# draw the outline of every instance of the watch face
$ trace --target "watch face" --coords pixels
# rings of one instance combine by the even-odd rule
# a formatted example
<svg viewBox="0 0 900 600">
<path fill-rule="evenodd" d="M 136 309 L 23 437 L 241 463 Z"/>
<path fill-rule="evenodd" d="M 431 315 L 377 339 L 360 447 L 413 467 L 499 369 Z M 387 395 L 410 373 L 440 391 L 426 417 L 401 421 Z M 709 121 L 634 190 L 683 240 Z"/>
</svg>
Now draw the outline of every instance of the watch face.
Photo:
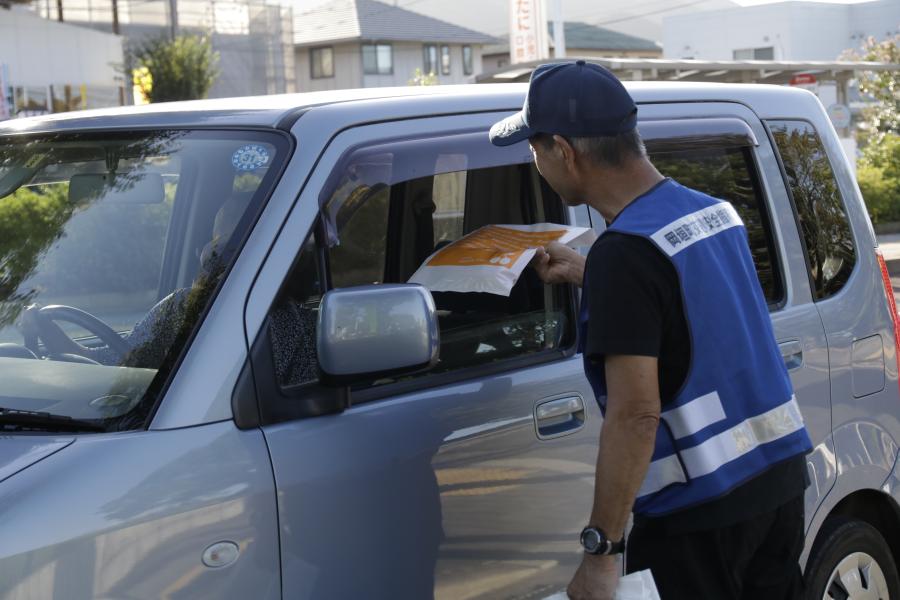
<svg viewBox="0 0 900 600">
<path fill-rule="evenodd" d="M 596 552 L 600 545 L 601 539 L 599 532 L 594 529 L 585 529 L 582 534 L 582 544 L 586 551 L 591 552 Z"/>
</svg>

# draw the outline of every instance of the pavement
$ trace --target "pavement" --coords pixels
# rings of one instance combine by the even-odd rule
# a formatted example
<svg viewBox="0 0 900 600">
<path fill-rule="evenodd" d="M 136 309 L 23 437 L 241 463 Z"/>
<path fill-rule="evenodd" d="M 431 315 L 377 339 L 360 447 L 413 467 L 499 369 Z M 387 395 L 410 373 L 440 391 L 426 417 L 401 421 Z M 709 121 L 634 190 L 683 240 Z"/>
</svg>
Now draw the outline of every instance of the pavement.
<svg viewBox="0 0 900 600">
<path fill-rule="evenodd" d="M 877 236 L 878 244 L 887 263 L 890 269 L 892 262 L 896 263 L 900 262 L 900 234 L 883 234 Z M 895 264 L 894 267 L 900 267 L 900 264 Z"/>
<path fill-rule="evenodd" d="M 890 275 L 893 289 L 898 306 L 900 306 L 900 234 L 885 234 L 877 236 L 878 245 L 882 252 Z"/>
</svg>

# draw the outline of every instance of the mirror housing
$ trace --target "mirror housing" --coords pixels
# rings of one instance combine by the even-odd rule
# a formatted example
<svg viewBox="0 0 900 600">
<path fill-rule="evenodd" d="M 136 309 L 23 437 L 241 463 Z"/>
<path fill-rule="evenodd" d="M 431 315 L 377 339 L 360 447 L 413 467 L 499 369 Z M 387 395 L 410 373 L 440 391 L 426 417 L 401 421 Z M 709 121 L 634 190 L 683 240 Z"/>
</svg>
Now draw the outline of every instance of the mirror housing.
<svg viewBox="0 0 900 600">
<path fill-rule="evenodd" d="M 414 284 L 382 284 L 331 290 L 325 294 L 320 305 L 317 332 L 317 349 L 322 381 L 330 385 L 346 385 L 352 382 L 413 372 L 432 367 L 439 358 L 439 330 L 434 301 L 427 288 Z"/>
</svg>

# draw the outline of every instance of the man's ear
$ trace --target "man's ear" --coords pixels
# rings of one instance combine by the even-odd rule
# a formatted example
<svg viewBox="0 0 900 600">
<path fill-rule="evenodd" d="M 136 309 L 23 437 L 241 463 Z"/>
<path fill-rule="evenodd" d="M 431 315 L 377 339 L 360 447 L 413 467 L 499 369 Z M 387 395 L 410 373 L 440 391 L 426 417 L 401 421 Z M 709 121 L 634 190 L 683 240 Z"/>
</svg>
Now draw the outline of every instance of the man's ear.
<svg viewBox="0 0 900 600">
<path fill-rule="evenodd" d="M 576 154 L 574 149 L 567 139 L 559 135 L 553 135 L 553 139 L 560 151 L 568 170 L 573 171 L 576 169 L 575 162 L 576 164 Z"/>
</svg>

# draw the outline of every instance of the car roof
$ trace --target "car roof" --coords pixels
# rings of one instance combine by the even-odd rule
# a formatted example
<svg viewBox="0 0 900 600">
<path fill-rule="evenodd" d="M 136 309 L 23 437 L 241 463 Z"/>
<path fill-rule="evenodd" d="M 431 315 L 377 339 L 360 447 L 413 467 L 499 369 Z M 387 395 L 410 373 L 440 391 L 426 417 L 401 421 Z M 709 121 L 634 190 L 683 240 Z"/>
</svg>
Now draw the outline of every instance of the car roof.
<svg viewBox="0 0 900 600">
<path fill-rule="evenodd" d="M 0 122 L 0 134 L 51 132 L 82 130 L 120 130 L 154 128 L 216 127 L 229 128 L 286 128 L 305 112 L 336 104 L 356 104 L 361 112 L 373 117 L 373 104 L 386 102 L 408 108 L 409 117 L 431 114 L 445 114 L 491 110 L 514 110 L 522 105 L 528 84 L 504 84 L 478 84 L 443 86 L 419 86 L 339 90 L 265 96 L 189 101 L 68 112 Z M 816 97 L 808 91 L 783 86 L 681 82 L 623 82 L 637 103 L 708 101 L 742 102 L 760 113 L 766 113 L 770 107 L 782 116 L 804 114 L 802 108 Z"/>
</svg>

